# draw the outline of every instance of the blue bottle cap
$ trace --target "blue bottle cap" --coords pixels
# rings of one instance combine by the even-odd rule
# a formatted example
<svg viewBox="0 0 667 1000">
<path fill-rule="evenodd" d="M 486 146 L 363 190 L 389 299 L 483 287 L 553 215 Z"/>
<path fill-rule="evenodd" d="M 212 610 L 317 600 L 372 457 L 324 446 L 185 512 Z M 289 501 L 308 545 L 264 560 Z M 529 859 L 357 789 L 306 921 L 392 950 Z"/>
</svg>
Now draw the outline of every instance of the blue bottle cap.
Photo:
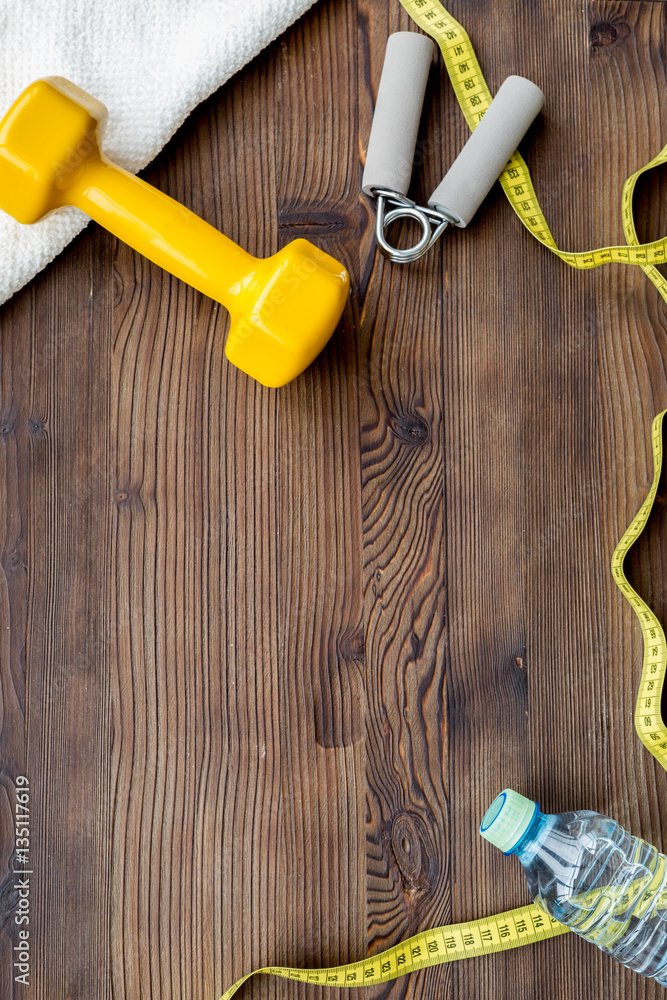
<svg viewBox="0 0 667 1000">
<path fill-rule="evenodd" d="M 523 837 L 538 809 L 537 803 L 525 797 L 511 789 L 505 789 L 494 800 L 484 816 L 480 829 L 480 835 L 505 853 L 510 853 Z"/>
</svg>

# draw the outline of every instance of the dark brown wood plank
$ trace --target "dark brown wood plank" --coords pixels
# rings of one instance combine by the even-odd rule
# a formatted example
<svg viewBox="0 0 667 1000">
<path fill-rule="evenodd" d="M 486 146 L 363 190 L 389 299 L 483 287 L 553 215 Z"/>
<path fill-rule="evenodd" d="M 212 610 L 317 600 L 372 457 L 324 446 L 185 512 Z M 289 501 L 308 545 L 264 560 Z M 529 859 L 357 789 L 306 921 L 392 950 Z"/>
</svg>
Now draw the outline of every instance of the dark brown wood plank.
<svg viewBox="0 0 667 1000">
<path fill-rule="evenodd" d="M 358 296 L 354 292 L 331 343 L 303 376 L 279 392 L 280 554 L 281 675 L 284 681 L 281 717 L 288 919 L 285 923 L 284 959 L 308 967 L 340 964 L 363 954 L 366 946 L 365 876 L 366 763 L 364 739 L 365 703 L 361 509 L 357 356 Z M 356 14 L 353 6 L 329 0 L 316 6 L 286 34 L 278 66 L 280 84 L 276 120 L 290 123 L 277 133 L 278 224 L 282 243 L 302 235 L 346 264 L 354 287 L 358 287 L 360 216 L 358 193 Z M 289 995 L 308 995 L 309 988 L 292 986 Z"/>
<path fill-rule="evenodd" d="M 600 446 L 603 481 L 601 515 L 605 554 L 609 553 L 643 500 L 653 477 L 649 427 L 655 414 L 667 406 L 665 304 L 642 273 L 634 269 L 615 275 L 602 271 L 595 277 L 598 312 L 598 357 L 601 398 L 607 402 L 600 430 Z M 591 109 L 596 138 L 606 149 L 605 166 L 611 190 L 619 190 L 625 177 L 651 159 L 667 141 L 667 119 L 658 96 L 664 71 L 664 44 L 667 31 L 666 8 L 661 4 L 612 2 L 590 6 L 592 30 L 601 43 L 592 48 L 590 66 L 594 103 Z M 604 578 L 607 613 L 605 633 L 608 663 L 606 691 L 610 748 L 608 764 L 609 790 L 602 805 L 632 831 L 664 850 L 667 846 L 664 833 L 667 816 L 667 783 L 665 774 L 638 741 L 631 719 L 642 661 L 642 639 L 633 610 L 621 599 L 607 573 Z M 628 560 L 628 578 L 664 622 L 667 609 L 663 594 L 664 518 L 659 507 L 646 532 Z M 655 176 L 636 200 L 638 229 L 645 238 L 667 219 L 665 197 L 655 183 Z M 661 990 L 616 967 L 609 987 L 620 995 L 657 996 Z M 595 207 L 599 228 L 620 233 L 620 211 L 616 199 L 606 202 L 596 190 Z M 615 138 L 610 150 L 609 135 Z"/>
<path fill-rule="evenodd" d="M 495 326 L 506 332 L 504 351 L 495 364 L 497 382 L 505 385 L 505 402 L 519 436 L 511 460 L 504 468 L 494 447 L 483 454 L 489 480 L 499 501 L 498 513 L 511 531 L 486 546 L 486 560 L 509 559 L 502 577 L 513 584 L 518 630 L 504 629 L 509 642 L 481 667 L 490 681 L 477 698 L 476 740 L 481 739 L 474 771 L 484 769 L 485 800 L 478 793 L 468 827 L 477 859 L 478 887 L 466 891 L 477 907 L 501 909 L 527 901 L 525 882 L 517 862 L 488 851 L 476 832 L 485 804 L 506 784 L 536 798 L 546 811 L 605 807 L 607 744 L 603 695 L 606 663 L 601 646 L 605 610 L 598 581 L 609 566 L 601 545 L 597 508 L 601 488 L 596 431 L 600 405 L 596 372 L 596 309 L 594 275 L 574 272 L 537 245 L 510 217 L 496 252 L 502 256 L 503 295 Z M 496 83 L 514 67 L 540 84 L 546 95 L 544 113 L 525 149 L 540 199 L 559 247 L 583 249 L 597 245 L 591 193 L 602 148 L 591 137 L 588 70 L 589 28 L 586 11 L 541 3 L 528 31 L 517 5 L 511 47 Z M 613 964 L 583 942 L 568 937 L 492 960 L 480 971 L 478 980 L 508 996 L 517 980 L 556 997 L 586 996 L 595 982 L 608 987 Z M 516 720 L 482 721 L 492 699 Z M 488 593 L 486 618 L 496 618 L 498 602 Z M 461 969 L 461 989 L 473 973 Z"/>
<path fill-rule="evenodd" d="M 10 876 L 14 781 L 24 771 L 34 784 L 34 996 L 213 999 L 240 974 L 264 964 L 322 965 L 352 960 L 432 925 L 489 914 L 528 901 L 520 867 L 481 841 L 476 830 L 487 803 L 507 784 L 536 797 L 546 810 L 598 807 L 660 847 L 667 806 L 665 779 L 636 739 L 631 718 L 641 659 L 640 631 L 608 573 L 612 549 L 651 483 L 650 421 L 667 404 L 665 306 L 640 272 L 613 267 L 577 274 L 531 240 L 496 189 L 468 230 L 450 232 L 426 259 L 405 269 L 389 264 L 374 251 L 372 203 L 359 195 L 360 174 L 388 32 L 412 27 L 397 0 L 324 0 L 192 116 L 145 176 L 259 256 L 303 235 L 344 261 L 352 276 L 351 301 L 329 346 L 305 374 L 284 390 L 264 390 L 224 359 L 227 313 L 93 227 L 0 312 L 0 496 L 5 513 L 0 554 L 0 856 L 0 964 L 8 988 L 16 897 Z M 456 0 L 451 11 L 467 27 L 493 91 L 509 73 L 525 73 L 546 91 L 545 110 L 523 147 L 546 215 L 563 249 L 621 242 L 621 182 L 667 141 L 660 89 L 664 74 L 665 6 L 640 0 L 564 5 L 553 0 L 495 5 Z M 572 936 L 526 949 L 427 971 L 371 992 L 373 996 L 654 997 L 660 991 Z M 441 64 L 431 74 L 413 195 L 424 202 L 468 134 Z M 665 620 L 663 511 L 629 560 L 632 581 Z M 649 239 L 667 225 L 664 183 L 658 176 L 640 191 L 637 216 Z M 244 995 L 306 998 L 326 992 L 265 978 L 244 987 Z"/>
<path fill-rule="evenodd" d="M 278 536 L 276 455 L 278 430 L 276 396 L 228 365 L 222 353 L 229 319 L 223 309 L 119 246 L 115 264 L 121 292 L 117 301 L 113 391 L 117 424 L 115 474 L 118 503 L 115 578 L 116 582 L 118 729 L 115 778 L 113 939 L 123 943 L 114 956 L 114 983 L 121 996 L 213 996 L 244 971 L 272 960 L 280 937 L 274 905 L 283 893 L 280 735 L 278 725 L 280 699 L 277 548 Z M 276 243 L 273 118 L 274 50 L 199 111 L 150 172 L 149 179 L 261 257 Z"/>
<path fill-rule="evenodd" d="M 396 267 L 374 252 L 373 241 L 367 241 L 362 266 L 367 274 L 359 335 L 365 358 L 365 379 L 360 385 L 366 653 L 368 791 L 367 872 L 369 948 L 374 954 L 420 929 L 448 922 L 451 917 L 445 699 L 446 602 L 443 407 L 442 301 L 439 255 L 434 254 L 407 268 Z M 360 4 L 360 48 L 369 54 L 360 83 L 363 149 L 367 143 L 388 32 L 408 28 L 408 16 L 396 5 Z M 382 988 L 381 995 L 440 993 L 448 988 L 451 970 L 441 967 Z M 433 167 L 434 151 L 440 152 L 437 106 L 441 84 L 432 78 L 423 125 L 435 140 L 424 147 L 425 171 Z M 374 224 L 374 208 L 370 206 L 370 225 Z"/>
<path fill-rule="evenodd" d="M 93 230 L 78 238 L 73 248 L 3 309 L 0 318 L 3 531 L 0 615 L 2 702 L 3 706 L 0 751 L 3 790 L 2 969 L 2 995 L 109 996 L 109 775 L 111 672 L 108 643 L 112 627 L 108 614 L 109 577 L 101 568 L 108 566 L 111 548 L 111 510 L 106 473 L 109 464 L 110 290 L 103 279 L 110 266 L 110 241 L 104 232 Z M 29 923 L 15 924 L 18 900 L 14 847 L 15 784 L 18 774 L 28 777 L 30 794 Z M 12 964 L 19 930 L 29 930 L 30 958 L 29 986 L 15 982 Z"/>
</svg>

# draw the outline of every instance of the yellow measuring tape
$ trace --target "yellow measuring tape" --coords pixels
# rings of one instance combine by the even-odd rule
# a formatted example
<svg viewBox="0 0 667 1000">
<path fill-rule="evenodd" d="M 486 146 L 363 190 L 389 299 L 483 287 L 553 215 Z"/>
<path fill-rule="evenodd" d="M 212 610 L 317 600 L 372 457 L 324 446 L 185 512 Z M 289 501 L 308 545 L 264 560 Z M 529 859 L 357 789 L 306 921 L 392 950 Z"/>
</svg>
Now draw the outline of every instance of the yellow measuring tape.
<svg viewBox="0 0 667 1000">
<path fill-rule="evenodd" d="M 662 430 L 665 410 L 654 419 L 652 429 L 652 446 L 654 462 L 654 476 L 651 488 L 639 511 L 619 542 L 613 555 L 611 567 L 614 581 L 633 608 L 639 620 L 644 644 L 643 667 L 635 710 L 635 727 L 640 739 L 662 766 L 667 770 L 667 731 L 660 711 L 663 688 L 667 669 L 667 646 L 662 626 L 652 611 L 628 583 L 622 568 L 628 551 L 644 529 L 657 494 L 662 465 Z"/>
<path fill-rule="evenodd" d="M 266 968 L 258 970 L 240 979 L 223 994 L 222 1000 L 229 1000 L 244 982 L 253 975 L 267 973 L 293 980 L 327 986 L 357 987 L 382 983 L 417 970 L 459 959 L 473 957 L 509 949 L 567 932 L 567 929 L 533 904 L 484 919 L 446 926 L 422 932 L 379 954 L 351 964 L 332 968 L 308 971 L 289 968 Z"/>
<path fill-rule="evenodd" d="M 563 934 L 570 930 L 532 904 L 486 918 L 423 931 L 381 953 L 343 966 L 314 970 L 270 966 L 250 972 L 228 988 L 220 1000 L 229 1000 L 251 976 L 265 973 L 300 982 L 339 987 L 357 987 L 382 983 L 421 969 L 451 961 L 503 951 Z M 662 468 L 662 428 L 666 410 L 655 418 L 652 428 L 654 475 L 651 489 L 612 556 L 613 579 L 638 615 L 644 643 L 644 661 L 635 714 L 635 725 L 641 741 L 667 770 L 667 731 L 660 712 L 662 692 L 667 666 L 667 648 L 664 632 L 655 615 L 630 586 L 622 568 L 628 551 L 645 527 L 656 497 Z M 537 239 L 571 266 L 585 270 L 611 261 L 641 266 L 667 302 L 667 281 L 653 266 L 666 260 L 667 238 L 640 246 L 632 217 L 632 197 L 640 174 L 667 160 L 667 146 L 653 160 L 626 180 L 622 193 L 623 227 L 628 246 L 614 246 L 587 252 L 567 253 L 558 249 L 541 210 L 525 160 L 515 152 L 499 180 L 518 217 Z M 437 0 L 400 0 L 407 12 L 440 46 L 455 92 L 470 128 L 474 129 L 492 100 L 467 33 Z M 645 894 L 642 904 L 646 909 L 663 881 L 664 863 L 659 859 L 656 871 L 618 894 L 584 893 L 579 902 L 590 905 L 592 925 L 603 909 L 622 912 L 641 893 Z M 619 916 L 618 935 L 624 932 L 625 922 Z M 657 906 L 667 907 L 662 891 Z"/>
</svg>

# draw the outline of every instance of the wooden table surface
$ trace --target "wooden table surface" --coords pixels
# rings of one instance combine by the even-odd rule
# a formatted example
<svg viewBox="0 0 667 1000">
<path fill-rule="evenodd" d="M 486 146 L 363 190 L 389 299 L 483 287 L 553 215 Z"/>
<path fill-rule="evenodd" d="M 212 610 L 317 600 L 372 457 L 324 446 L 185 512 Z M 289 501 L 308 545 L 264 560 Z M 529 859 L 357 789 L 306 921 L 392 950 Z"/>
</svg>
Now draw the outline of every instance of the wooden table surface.
<svg viewBox="0 0 667 1000">
<path fill-rule="evenodd" d="M 360 192 L 360 176 L 388 32 L 411 26 L 397 0 L 320 0 L 307 15 L 195 112 L 144 176 L 258 255 L 267 255 L 294 237 L 305 237 L 346 262 L 353 294 L 331 343 L 308 371 L 282 390 L 266 390 L 224 360 L 227 313 L 92 225 L 58 259 L 0 310 L 0 681 L 0 950 L 2 997 L 50 1000 L 213 1000 L 241 974 L 263 964 L 330 966 L 377 952 L 422 928 L 492 914 L 529 901 L 519 862 L 492 849 L 476 832 L 486 806 L 505 785 L 536 798 L 547 812 L 588 807 L 612 815 L 636 834 L 667 849 L 667 778 L 636 738 L 632 719 L 642 651 L 640 629 L 609 575 L 612 550 L 651 482 L 650 421 L 667 403 L 667 308 L 640 270 L 613 266 L 578 274 L 533 241 L 496 188 L 469 229 L 446 233 L 436 250 L 409 268 L 391 265 L 374 249 L 374 207 Z M 452 0 L 451 11 L 468 29 L 493 92 L 510 73 L 525 74 L 544 89 L 546 108 L 522 147 L 552 231 L 565 250 L 623 242 L 619 199 L 623 180 L 667 143 L 666 3 Z M 379 997 L 574 1000 L 663 997 L 662 990 L 570 935 L 532 947 L 428 970 L 366 993 Z M 468 135 L 441 62 L 430 77 L 414 197 L 424 201 Z M 12 983 L 12 949 L 17 942 L 13 815 L 16 776 L 27 775 L 31 794 L 31 986 Z M 667 617 L 665 523 L 661 507 L 629 562 L 631 581 L 664 621 Z M 667 232 L 667 199 L 659 173 L 641 187 L 636 210 L 645 239 Z M 240 996 L 327 1000 L 324 991 L 261 977 Z"/>
</svg>

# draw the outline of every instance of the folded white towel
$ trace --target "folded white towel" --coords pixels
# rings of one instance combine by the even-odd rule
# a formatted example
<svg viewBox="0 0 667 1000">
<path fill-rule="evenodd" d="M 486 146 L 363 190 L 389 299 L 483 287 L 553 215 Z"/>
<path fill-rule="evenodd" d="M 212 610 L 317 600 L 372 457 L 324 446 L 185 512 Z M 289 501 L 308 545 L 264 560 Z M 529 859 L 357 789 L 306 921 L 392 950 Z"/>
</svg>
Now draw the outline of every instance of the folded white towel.
<svg viewBox="0 0 667 1000">
<path fill-rule="evenodd" d="M 108 106 L 109 120 L 104 133 L 104 150 L 111 160 L 135 173 L 151 161 L 197 104 L 210 95 L 311 6 L 313 0 L 258 0 L 250 5 L 243 0 L 23 0 L 0 0 L 0 118 L 29 83 L 47 75 L 67 78 Z M 4 302 L 53 259 L 85 226 L 90 219 L 77 209 L 65 207 L 32 226 L 21 225 L 0 210 L 0 303 Z"/>
</svg>

